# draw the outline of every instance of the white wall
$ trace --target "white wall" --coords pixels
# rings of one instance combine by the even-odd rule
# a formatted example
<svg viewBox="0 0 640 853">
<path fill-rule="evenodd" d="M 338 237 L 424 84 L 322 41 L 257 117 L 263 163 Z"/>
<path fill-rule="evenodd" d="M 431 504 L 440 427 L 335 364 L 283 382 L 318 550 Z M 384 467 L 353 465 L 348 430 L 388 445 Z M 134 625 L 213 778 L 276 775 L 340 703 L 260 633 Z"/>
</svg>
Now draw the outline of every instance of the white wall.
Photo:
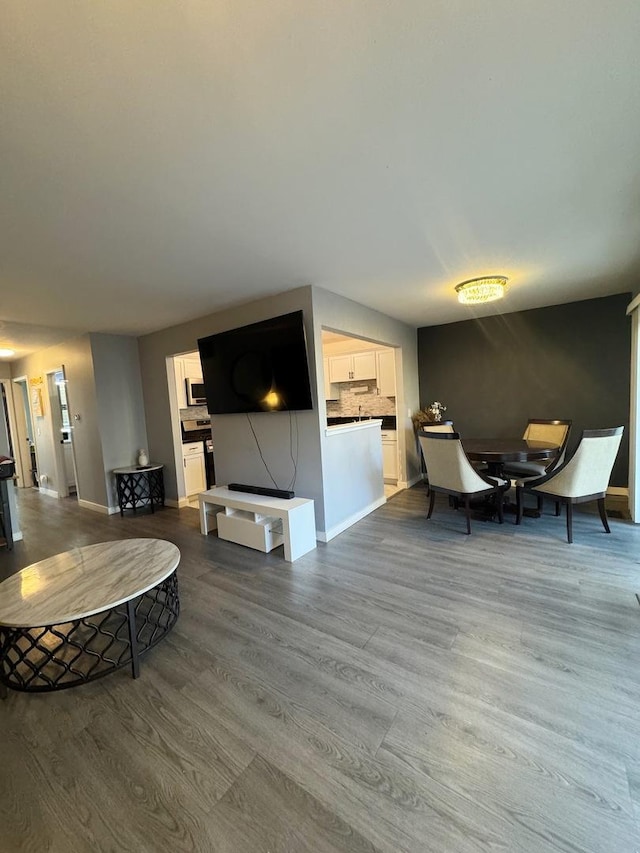
<svg viewBox="0 0 640 853">
<path fill-rule="evenodd" d="M 303 287 L 213 314 L 142 337 L 139 342 L 149 448 L 154 461 L 165 465 L 165 488 L 169 499 L 177 500 L 177 490 L 166 365 L 166 357 L 195 350 L 199 338 L 297 310 L 303 310 L 308 346 L 313 400 L 317 399 L 316 375 L 311 287 Z M 273 485 L 263 465 L 245 415 L 218 415 L 211 418 L 217 484 L 240 482 L 266 486 Z M 324 529 L 324 508 L 322 474 L 320 460 L 320 415 L 316 405 L 315 410 L 295 413 L 293 423 L 298 427 L 298 468 L 295 490 L 298 495 L 315 499 L 317 529 Z M 290 451 L 289 413 L 274 412 L 250 415 L 266 460 L 279 487 L 288 487 L 293 469 Z"/>
<path fill-rule="evenodd" d="M 137 339 L 120 335 L 91 334 L 90 339 L 95 382 L 97 391 L 96 398 L 108 506 L 117 507 L 117 499 L 113 469 L 135 464 L 139 449 L 148 447 Z"/>
<path fill-rule="evenodd" d="M 135 446 L 146 442 L 137 342 L 135 338 L 109 335 L 84 335 L 43 350 L 12 363 L 11 372 L 13 377 L 35 378 L 64 367 L 76 465 L 78 498 L 82 504 L 103 511 L 114 506 L 115 500 L 112 494 L 112 467 L 132 463 Z M 46 381 L 44 417 L 34 419 L 34 440 L 37 448 L 39 474 L 47 474 L 47 488 L 54 492 L 59 490 L 56 474 L 54 442 L 60 439 L 59 434 L 53 435 L 52 406 L 58 402 L 46 396 Z M 12 382 L 15 405 L 23 405 L 18 396 L 19 388 Z"/>
<path fill-rule="evenodd" d="M 167 357 L 196 350 L 198 338 L 300 309 L 304 312 L 313 399 L 317 402 L 313 411 L 297 413 L 294 417 L 299 431 L 299 459 L 295 490 L 298 495 L 315 499 L 316 529 L 322 534 L 327 528 L 325 514 L 329 511 L 333 528 L 343 519 L 357 515 L 370 499 L 367 489 L 345 489 L 339 466 L 325 447 L 326 407 L 323 393 L 318 395 L 318 383 L 322 388 L 322 328 L 328 328 L 397 348 L 398 430 L 401 452 L 401 480 L 419 476 L 419 466 L 408 409 L 418 409 L 417 349 L 415 329 L 352 301 L 318 288 L 307 286 L 203 317 L 141 337 L 139 344 L 149 449 L 154 462 L 165 465 L 165 486 L 167 497 L 174 500 L 178 498 L 166 364 Z M 262 463 L 245 415 L 212 416 L 212 429 L 217 483 L 242 482 L 267 486 L 273 485 Z M 279 486 L 288 487 L 292 472 L 288 414 L 277 412 L 251 415 L 266 460 Z M 326 494 L 331 478 L 330 495 Z"/>
<path fill-rule="evenodd" d="M 323 430 L 323 465 L 325 508 L 325 528 L 320 533 L 322 540 L 327 541 L 385 502 L 383 479 L 382 446 L 379 426 L 369 426 L 353 431 Z"/>
<path fill-rule="evenodd" d="M 313 287 L 314 346 L 319 373 L 318 384 L 323 388 L 322 328 L 344 333 L 396 348 L 396 392 L 398 447 L 400 460 L 399 483 L 415 482 L 419 478 L 420 468 L 410 414 L 419 407 L 417 357 L 417 334 L 416 329 L 378 312 L 326 290 Z M 362 511 L 370 497 L 366 489 L 360 492 L 345 488 L 345 478 L 335 474 L 340 471 L 341 447 L 323 433 L 321 438 L 322 474 L 324 482 L 325 517 L 328 521 L 326 531 L 340 524 L 338 519 L 353 517 Z M 326 404 L 322 393 L 319 402 L 321 421 L 326 424 Z"/>
</svg>

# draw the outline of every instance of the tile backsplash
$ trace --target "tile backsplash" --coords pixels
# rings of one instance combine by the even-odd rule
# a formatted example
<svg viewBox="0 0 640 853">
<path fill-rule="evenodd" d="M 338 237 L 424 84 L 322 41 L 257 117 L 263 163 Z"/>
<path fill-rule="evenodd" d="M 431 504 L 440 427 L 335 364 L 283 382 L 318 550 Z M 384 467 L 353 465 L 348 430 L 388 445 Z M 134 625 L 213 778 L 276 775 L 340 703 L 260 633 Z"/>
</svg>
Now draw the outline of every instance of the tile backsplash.
<svg viewBox="0 0 640 853">
<path fill-rule="evenodd" d="M 343 382 L 338 385 L 340 397 L 337 401 L 328 400 L 326 404 L 327 416 L 345 416 L 392 415 L 396 415 L 396 403 L 395 398 L 378 395 L 375 380 L 361 380 L 350 382 Z"/>
<path fill-rule="evenodd" d="M 190 406 L 187 408 L 180 409 L 180 421 L 189 420 L 200 420 L 209 418 L 209 416 L 206 404 L 201 406 Z"/>
<path fill-rule="evenodd" d="M 326 406 L 328 416 L 389 415 L 396 415 L 395 398 L 378 395 L 374 380 L 339 383 L 340 400 L 336 401 L 327 401 Z M 203 405 L 180 409 L 180 420 L 200 420 L 209 418 L 207 406 Z"/>
</svg>

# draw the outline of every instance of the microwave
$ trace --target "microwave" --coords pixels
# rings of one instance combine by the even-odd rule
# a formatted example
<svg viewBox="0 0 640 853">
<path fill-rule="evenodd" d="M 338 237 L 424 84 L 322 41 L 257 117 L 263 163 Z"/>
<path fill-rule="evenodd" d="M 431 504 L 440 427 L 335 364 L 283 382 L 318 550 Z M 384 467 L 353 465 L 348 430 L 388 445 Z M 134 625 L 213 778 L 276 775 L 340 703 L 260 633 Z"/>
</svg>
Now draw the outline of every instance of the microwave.
<svg viewBox="0 0 640 853">
<path fill-rule="evenodd" d="M 205 386 L 202 378 L 185 378 L 186 388 L 187 406 L 204 405 L 206 404 Z"/>
</svg>

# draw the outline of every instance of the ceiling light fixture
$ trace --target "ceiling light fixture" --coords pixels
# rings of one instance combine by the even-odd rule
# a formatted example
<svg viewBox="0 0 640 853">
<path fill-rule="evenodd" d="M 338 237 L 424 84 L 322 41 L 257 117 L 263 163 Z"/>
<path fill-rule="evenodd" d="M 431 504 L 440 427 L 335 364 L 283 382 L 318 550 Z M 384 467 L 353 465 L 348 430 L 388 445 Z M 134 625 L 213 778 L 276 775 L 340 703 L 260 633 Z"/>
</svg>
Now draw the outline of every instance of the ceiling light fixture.
<svg viewBox="0 0 640 853">
<path fill-rule="evenodd" d="M 15 355 L 15 350 L 4 348 L 0 348 L 0 357 L 10 357 L 14 355 Z"/>
<path fill-rule="evenodd" d="M 465 304 L 479 304 L 501 299 L 504 295 L 508 278 L 503 276 L 488 276 L 472 279 L 458 284 L 455 289 L 458 295 L 459 302 Z"/>
</svg>

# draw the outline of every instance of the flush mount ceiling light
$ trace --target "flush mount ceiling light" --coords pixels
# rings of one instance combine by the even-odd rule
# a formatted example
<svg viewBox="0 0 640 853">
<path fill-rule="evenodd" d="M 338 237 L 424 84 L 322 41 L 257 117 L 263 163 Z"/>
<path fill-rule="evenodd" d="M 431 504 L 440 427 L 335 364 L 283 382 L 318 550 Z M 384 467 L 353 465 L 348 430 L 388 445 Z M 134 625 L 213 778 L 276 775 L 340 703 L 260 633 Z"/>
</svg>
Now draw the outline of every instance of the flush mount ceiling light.
<svg viewBox="0 0 640 853">
<path fill-rule="evenodd" d="M 0 358 L 5 357 L 10 357 L 14 355 L 15 355 L 15 351 L 11 349 L 4 348 L 0 348 Z"/>
<path fill-rule="evenodd" d="M 503 298 L 508 278 L 503 276 L 489 276 L 469 280 L 458 284 L 455 289 L 458 295 L 459 302 L 465 304 L 480 304 Z"/>
</svg>

